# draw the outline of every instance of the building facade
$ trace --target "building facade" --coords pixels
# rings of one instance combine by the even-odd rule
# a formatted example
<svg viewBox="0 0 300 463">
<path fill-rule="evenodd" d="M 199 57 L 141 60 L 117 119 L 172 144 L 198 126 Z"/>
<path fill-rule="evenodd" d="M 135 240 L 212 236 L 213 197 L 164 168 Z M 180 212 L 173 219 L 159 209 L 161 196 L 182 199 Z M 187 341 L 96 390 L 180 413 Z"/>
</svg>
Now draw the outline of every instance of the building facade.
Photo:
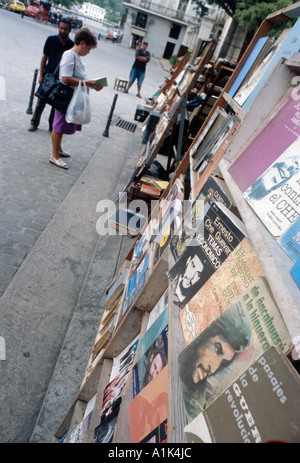
<svg viewBox="0 0 300 463">
<path fill-rule="evenodd" d="M 207 41 L 213 38 L 218 41 L 218 46 L 217 51 L 221 50 L 223 41 L 226 40 L 226 34 L 223 33 L 231 22 L 231 18 L 227 15 L 223 9 L 217 6 L 207 6 L 208 12 L 205 16 L 199 20 L 195 11 L 195 4 L 190 0 L 127 0 L 123 3 L 126 9 L 126 17 L 123 31 L 122 46 L 132 48 L 136 46 L 137 41 L 147 40 L 149 44 L 149 50 L 154 57 L 168 59 L 172 56 L 177 54 L 181 46 L 183 46 L 192 51 L 199 39 Z M 237 56 L 242 46 L 243 38 L 240 33 L 237 43 L 234 44 L 235 56 Z"/>
<path fill-rule="evenodd" d="M 89 16 L 97 20 L 103 21 L 105 17 L 106 10 L 97 5 L 88 2 L 84 2 L 79 10 L 79 12 Z"/>
</svg>

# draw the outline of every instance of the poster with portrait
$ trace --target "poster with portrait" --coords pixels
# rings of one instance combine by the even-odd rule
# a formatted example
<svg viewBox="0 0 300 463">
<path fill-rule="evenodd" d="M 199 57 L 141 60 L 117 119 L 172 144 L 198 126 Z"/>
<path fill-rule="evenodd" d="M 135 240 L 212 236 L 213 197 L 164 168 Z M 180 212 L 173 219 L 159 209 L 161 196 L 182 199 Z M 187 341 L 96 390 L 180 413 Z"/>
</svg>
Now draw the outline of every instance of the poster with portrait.
<svg viewBox="0 0 300 463">
<path fill-rule="evenodd" d="M 300 209 L 300 138 L 297 138 L 269 168 L 245 191 L 244 196 L 246 200 L 270 232 L 275 238 L 279 238 L 299 217 Z"/>
</svg>

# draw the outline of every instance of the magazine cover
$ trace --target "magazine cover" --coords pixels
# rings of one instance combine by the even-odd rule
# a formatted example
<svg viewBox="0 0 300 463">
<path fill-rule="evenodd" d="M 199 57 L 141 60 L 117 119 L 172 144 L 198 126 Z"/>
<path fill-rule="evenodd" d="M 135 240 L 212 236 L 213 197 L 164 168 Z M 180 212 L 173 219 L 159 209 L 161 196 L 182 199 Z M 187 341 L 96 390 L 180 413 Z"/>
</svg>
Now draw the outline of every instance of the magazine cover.
<svg viewBox="0 0 300 463">
<path fill-rule="evenodd" d="M 276 346 L 284 353 L 289 352 L 292 344 L 289 333 L 278 309 L 271 299 L 265 301 L 266 293 L 261 291 L 259 285 L 255 283 L 246 291 L 229 307 L 205 330 L 179 354 L 178 361 L 180 382 L 188 418 L 191 421 L 200 413 L 214 400 L 229 387 L 231 383 L 263 353 L 271 346 Z"/>
<path fill-rule="evenodd" d="M 246 200 L 272 235 L 276 238 L 280 237 L 299 217 L 300 209 L 300 147 L 300 139 L 298 138 L 246 191 L 244 194 Z"/>
</svg>

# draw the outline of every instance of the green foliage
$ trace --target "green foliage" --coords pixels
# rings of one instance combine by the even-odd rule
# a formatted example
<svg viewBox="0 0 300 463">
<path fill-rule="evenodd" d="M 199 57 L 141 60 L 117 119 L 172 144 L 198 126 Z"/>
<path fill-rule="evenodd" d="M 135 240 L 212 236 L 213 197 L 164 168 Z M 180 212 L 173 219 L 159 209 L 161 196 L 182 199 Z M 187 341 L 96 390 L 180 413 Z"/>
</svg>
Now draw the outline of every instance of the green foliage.
<svg viewBox="0 0 300 463">
<path fill-rule="evenodd" d="M 207 0 L 206 2 L 202 0 L 193 0 L 196 6 L 196 12 L 200 17 L 205 15 L 208 11 L 204 4 L 212 5 L 216 5 L 223 8 L 228 14 L 236 20 L 240 27 L 244 28 L 249 32 L 255 33 L 262 21 L 270 14 L 294 3 L 292 0 L 267 0 L 263 1 L 257 0 L 241 0 L 243 1 L 235 0 Z M 276 36 L 285 28 L 291 27 L 294 21 L 286 21 L 288 22 L 279 23 L 272 32 L 272 35 Z"/>
<path fill-rule="evenodd" d="M 106 9 L 106 13 L 105 20 L 119 23 L 121 17 L 125 12 L 125 8 L 123 4 L 120 0 L 93 0 L 93 3 L 101 7 Z"/>
<path fill-rule="evenodd" d="M 206 15 L 208 11 L 208 9 L 206 5 L 216 5 L 222 7 L 226 12 L 228 15 L 233 16 L 235 12 L 238 1 L 236 0 L 226 0 L 228 1 L 220 0 L 193 0 L 194 5 L 195 3 L 196 9 L 195 7 L 196 14 L 200 17 L 202 17 Z"/>
<path fill-rule="evenodd" d="M 261 23 L 268 15 L 285 7 L 292 4 L 294 2 L 289 0 L 266 1 L 262 2 L 258 1 L 254 2 L 250 0 L 244 0 L 238 2 L 237 7 L 234 18 L 238 23 L 241 27 L 246 28 L 250 32 L 255 32 Z M 282 23 L 281 25 L 274 29 L 278 31 L 278 32 L 284 28 L 288 27 L 287 21 Z"/>
</svg>

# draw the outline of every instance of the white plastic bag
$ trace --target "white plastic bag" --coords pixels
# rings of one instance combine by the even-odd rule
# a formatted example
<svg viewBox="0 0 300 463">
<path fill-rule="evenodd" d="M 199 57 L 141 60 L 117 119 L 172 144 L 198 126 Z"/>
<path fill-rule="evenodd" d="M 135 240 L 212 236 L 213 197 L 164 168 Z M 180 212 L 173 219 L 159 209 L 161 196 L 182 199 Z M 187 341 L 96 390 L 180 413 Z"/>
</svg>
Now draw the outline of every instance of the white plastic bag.
<svg viewBox="0 0 300 463">
<path fill-rule="evenodd" d="M 88 124 L 91 120 L 91 112 L 90 107 L 89 96 L 87 88 L 85 82 L 81 83 L 78 86 L 75 90 L 67 110 L 65 118 L 68 123 L 83 124 Z"/>
</svg>

